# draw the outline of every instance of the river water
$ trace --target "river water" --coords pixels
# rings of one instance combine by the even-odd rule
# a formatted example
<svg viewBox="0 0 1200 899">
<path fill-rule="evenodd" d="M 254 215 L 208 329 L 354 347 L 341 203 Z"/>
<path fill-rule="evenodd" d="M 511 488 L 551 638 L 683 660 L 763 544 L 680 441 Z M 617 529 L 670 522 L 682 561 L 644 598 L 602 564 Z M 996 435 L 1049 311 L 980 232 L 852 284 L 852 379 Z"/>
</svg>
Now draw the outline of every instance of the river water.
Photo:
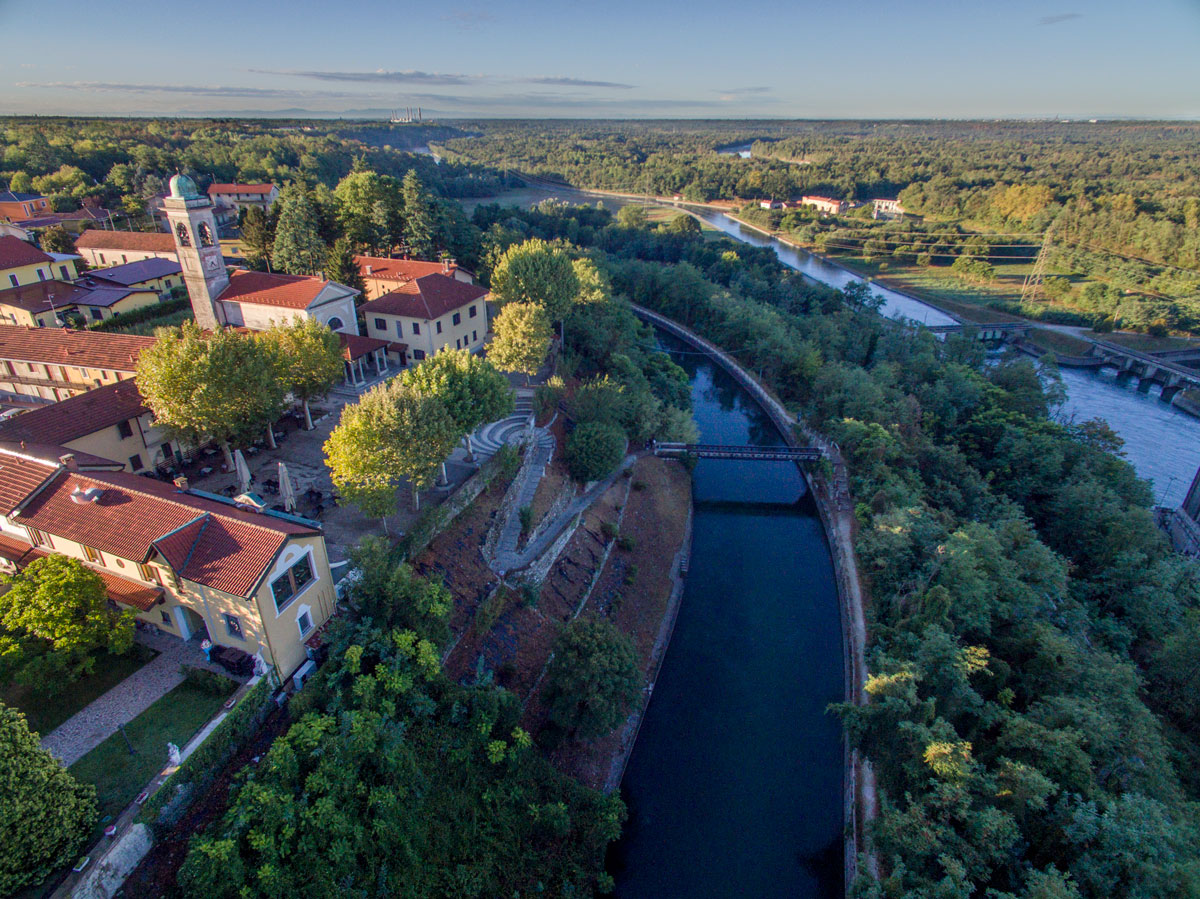
<svg viewBox="0 0 1200 899">
<path fill-rule="evenodd" d="M 820 520 L 797 467 L 791 463 L 700 460 L 694 474 L 693 551 L 678 621 L 621 787 L 631 816 L 608 861 L 620 897 L 635 899 L 694 899 L 735 897 L 821 899 L 843 896 L 842 742 L 840 725 L 824 708 L 844 698 L 842 636 L 832 561 Z M 703 442 L 742 445 L 777 445 L 784 442 L 764 412 L 724 371 L 699 354 L 673 352 L 691 379 L 694 414 Z M 663 344 L 678 351 L 682 346 L 663 336 Z"/>
</svg>

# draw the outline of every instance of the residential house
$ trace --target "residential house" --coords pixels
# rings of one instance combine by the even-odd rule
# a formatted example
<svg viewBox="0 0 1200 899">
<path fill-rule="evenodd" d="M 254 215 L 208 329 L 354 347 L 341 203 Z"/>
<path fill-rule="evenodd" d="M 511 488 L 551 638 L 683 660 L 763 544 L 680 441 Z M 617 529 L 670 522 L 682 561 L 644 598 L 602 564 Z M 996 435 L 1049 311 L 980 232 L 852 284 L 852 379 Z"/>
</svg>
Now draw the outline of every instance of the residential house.
<svg viewBox="0 0 1200 899">
<path fill-rule="evenodd" d="M 155 343 L 154 337 L 94 331 L 0 325 L 0 390 L 21 397 L 33 397 L 45 402 L 55 402 L 110 383 L 131 378 L 136 374 L 137 357 L 141 350 Z"/>
<path fill-rule="evenodd" d="M 800 201 L 802 205 L 814 207 L 821 215 L 834 215 L 842 213 L 851 207 L 850 203 L 846 201 L 822 196 L 813 195 L 809 196 L 803 196 Z"/>
<path fill-rule="evenodd" d="M 368 301 L 398 289 L 420 277 L 432 274 L 442 274 L 468 284 L 474 284 L 472 274 L 449 260 L 438 262 L 365 256 L 355 256 L 365 286 L 364 295 Z"/>
<path fill-rule="evenodd" d="M 93 269 L 80 278 L 78 283 L 97 286 L 106 286 L 143 289 L 155 291 L 159 296 L 166 296 L 172 289 L 183 285 L 182 270 L 177 260 L 158 257 L 150 257 L 145 259 L 104 269 Z"/>
<path fill-rule="evenodd" d="M 101 576 L 114 603 L 135 610 L 139 620 L 182 639 L 203 638 L 244 652 L 285 678 L 309 657 L 304 641 L 314 635 L 335 610 L 336 597 L 320 524 L 293 516 L 256 510 L 221 497 L 187 489 L 186 481 L 174 485 L 103 467 L 102 462 L 61 449 L 57 459 L 46 448 L 0 444 L 0 554 L 18 568 L 43 555 L 58 553 L 78 560 Z"/>
<path fill-rule="evenodd" d="M 759 204 L 762 209 L 774 210 L 783 208 L 784 204 L 780 201 L 772 199 L 762 199 Z"/>
<path fill-rule="evenodd" d="M 272 183 L 246 184 L 228 183 L 214 183 L 208 189 L 207 194 L 215 207 L 230 206 L 238 210 L 253 206 L 259 208 L 265 212 L 270 211 L 279 196 L 279 189 Z"/>
<path fill-rule="evenodd" d="M 90 267 L 99 268 L 129 263 L 150 258 L 160 258 L 178 261 L 174 238 L 171 234 L 154 232 L 113 231 L 97 229 L 83 231 L 76 240 L 76 249 Z"/>
<path fill-rule="evenodd" d="M 60 278 L 65 281 L 72 280 L 77 275 L 75 257 L 63 254 L 47 254 L 35 246 L 16 237 L 0 235 L 0 288 L 12 288 Z"/>
<path fill-rule="evenodd" d="M 178 446 L 173 444 L 161 429 L 154 426 L 152 415 L 141 396 L 133 379 L 111 383 L 49 405 L 40 406 L 17 416 L 0 422 L 0 443 L 8 442 L 60 446 L 75 452 L 119 462 L 127 471 L 138 473 L 176 462 Z"/>
<path fill-rule="evenodd" d="M 444 274 L 433 273 L 408 281 L 399 288 L 365 304 L 361 307 L 369 336 L 390 341 L 389 351 L 401 365 L 407 364 L 406 351 L 417 362 L 445 347 L 466 348 L 476 353 L 483 348 L 488 328 L 486 298 L 489 292 L 481 286 L 466 283 Z"/>
<path fill-rule="evenodd" d="M 48 198 L 39 194 L 19 193 L 10 191 L 0 191 L 0 218 L 17 221 L 29 219 L 41 213 L 52 211 Z"/>
</svg>

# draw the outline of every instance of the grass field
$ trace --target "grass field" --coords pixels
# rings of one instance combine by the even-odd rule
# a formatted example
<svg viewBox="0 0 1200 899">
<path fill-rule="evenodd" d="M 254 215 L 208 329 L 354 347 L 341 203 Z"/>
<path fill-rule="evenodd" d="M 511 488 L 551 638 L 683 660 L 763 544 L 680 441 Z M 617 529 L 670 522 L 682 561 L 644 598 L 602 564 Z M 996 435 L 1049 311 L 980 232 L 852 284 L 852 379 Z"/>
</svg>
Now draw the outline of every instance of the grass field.
<svg viewBox="0 0 1200 899">
<path fill-rule="evenodd" d="M 80 710 L 129 676 L 157 655 L 154 651 L 135 643 L 130 652 L 122 656 L 114 656 L 104 652 L 98 656 L 92 673 L 53 695 L 25 686 L 12 683 L 0 687 L 0 702 L 25 713 L 30 729 L 44 736 Z"/>
<path fill-rule="evenodd" d="M 1032 330 L 1029 338 L 1032 343 L 1047 350 L 1071 356 L 1083 356 L 1088 355 L 1091 349 L 1091 344 L 1087 341 L 1062 332 L 1041 328 Z"/>
<path fill-rule="evenodd" d="M 1200 347 L 1200 339 L 1193 339 L 1177 337 L 1156 337 L 1149 335 L 1125 332 L 1100 333 L 1088 331 L 1087 336 L 1119 345 L 1140 352 L 1158 352 L 1188 349 Z"/>
<path fill-rule="evenodd" d="M 225 700 L 236 689 L 236 683 L 229 679 L 227 692 L 216 694 L 187 682 L 176 687 L 125 726 L 125 732 L 136 753 L 131 754 L 125 740 L 119 731 L 70 767 L 71 772 L 78 780 L 96 785 L 100 818 L 115 817 L 144 789 L 146 785 L 168 762 L 167 742 L 174 743 L 182 748 L 199 729 L 219 711 Z"/>
</svg>

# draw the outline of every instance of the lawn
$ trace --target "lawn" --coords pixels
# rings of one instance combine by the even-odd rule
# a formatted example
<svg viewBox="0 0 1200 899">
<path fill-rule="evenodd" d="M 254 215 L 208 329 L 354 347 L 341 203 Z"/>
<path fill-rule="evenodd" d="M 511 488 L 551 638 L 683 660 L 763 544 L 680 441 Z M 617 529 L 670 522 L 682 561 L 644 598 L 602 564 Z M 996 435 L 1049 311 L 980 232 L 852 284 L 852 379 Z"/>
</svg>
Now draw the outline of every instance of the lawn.
<svg viewBox="0 0 1200 899">
<path fill-rule="evenodd" d="M 1085 356 L 1090 353 L 1092 346 L 1088 341 L 1076 337 L 1072 335 L 1048 329 L 1038 328 L 1032 330 L 1030 337 L 1031 342 L 1045 349 L 1068 356 Z"/>
<path fill-rule="evenodd" d="M 70 767 L 71 773 L 80 781 L 96 785 L 100 819 L 115 817 L 144 789 L 146 785 L 168 762 L 167 742 L 175 743 L 182 749 L 189 739 L 220 710 L 224 702 L 238 685 L 229 679 L 227 690 L 218 694 L 188 682 L 181 683 L 125 726 L 124 731 L 135 750 L 133 755 L 119 731 Z"/>
<path fill-rule="evenodd" d="M 1191 349 L 1198 346 L 1198 340 L 1178 337 L 1155 337 L 1150 335 L 1126 332 L 1116 332 L 1106 333 L 1088 332 L 1088 336 L 1120 345 L 1132 350 L 1143 352 L 1155 352 Z"/>
<path fill-rule="evenodd" d="M 47 734 L 84 707 L 118 684 L 156 656 L 156 652 L 136 642 L 128 654 L 117 656 L 103 653 L 98 656 L 92 673 L 67 687 L 54 696 L 27 686 L 10 683 L 0 687 L 0 702 L 25 714 L 31 730 L 43 735 Z"/>
</svg>

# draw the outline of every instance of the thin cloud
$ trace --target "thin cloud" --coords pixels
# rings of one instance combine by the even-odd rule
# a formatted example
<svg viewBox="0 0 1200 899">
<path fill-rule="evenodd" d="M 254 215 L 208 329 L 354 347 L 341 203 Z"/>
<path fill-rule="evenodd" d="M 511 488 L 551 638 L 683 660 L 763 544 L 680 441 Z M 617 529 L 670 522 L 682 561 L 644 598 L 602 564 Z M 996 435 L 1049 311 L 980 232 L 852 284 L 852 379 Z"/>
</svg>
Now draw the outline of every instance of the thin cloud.
<svg viewBox="0 0 1200 899">
<path fill-rule="evenodd" d="M 200 96 L 302 98 L 306 97 L 359 98 L 362 94 L 331 91 L 311 91 L 229 86 L 155 84 L 99 82 L 33 82 L 25 81 L 17 83 L 16 87 L 49 89 L 101 93 L 131 93 L 135 94 L 158 93 L 196 95 Z"/>
<path fill-rule="evenodd" d="M 405 71 L 390 71 L 381 69 L 369 72 L 349 72 L 298 70 L 273 70 L 251 69 L 249 71 L 258 74 L 285 75 L 334 82 L 437 85 L 444 86 L 469 84 L 479 80 L 478 76 L 453 73 L 432 73 L 413 70 Z"/>
<path fill-rule="evenodd" d="M 544 85 L 574 87 L 589 87 L 613 89 L 634 89 L 634 85 L 612 82 L 580 79 L 568 77 L 543 76 L 518 79 L 516 80 L 521 83 Z"/>
<path fill-rule="evenodd" d="M 1039 20 L 1039 25 L 1044 26 L 1054 25 L 1077 19 L 1084 17 L 1079 13 L 1072 12 L 1068 13 L 1058 14 L 1041 17 Z"/>
<path fill-rule="evenodd" d="M 737 96 L 744 95 L 752 95 L 770 93 L 772 88 L 765 86 L 753 86 L 749 87 L 743 87 L 721 90 L 715 92 L 722 95 L 733 95 Z"/>
</svg>

